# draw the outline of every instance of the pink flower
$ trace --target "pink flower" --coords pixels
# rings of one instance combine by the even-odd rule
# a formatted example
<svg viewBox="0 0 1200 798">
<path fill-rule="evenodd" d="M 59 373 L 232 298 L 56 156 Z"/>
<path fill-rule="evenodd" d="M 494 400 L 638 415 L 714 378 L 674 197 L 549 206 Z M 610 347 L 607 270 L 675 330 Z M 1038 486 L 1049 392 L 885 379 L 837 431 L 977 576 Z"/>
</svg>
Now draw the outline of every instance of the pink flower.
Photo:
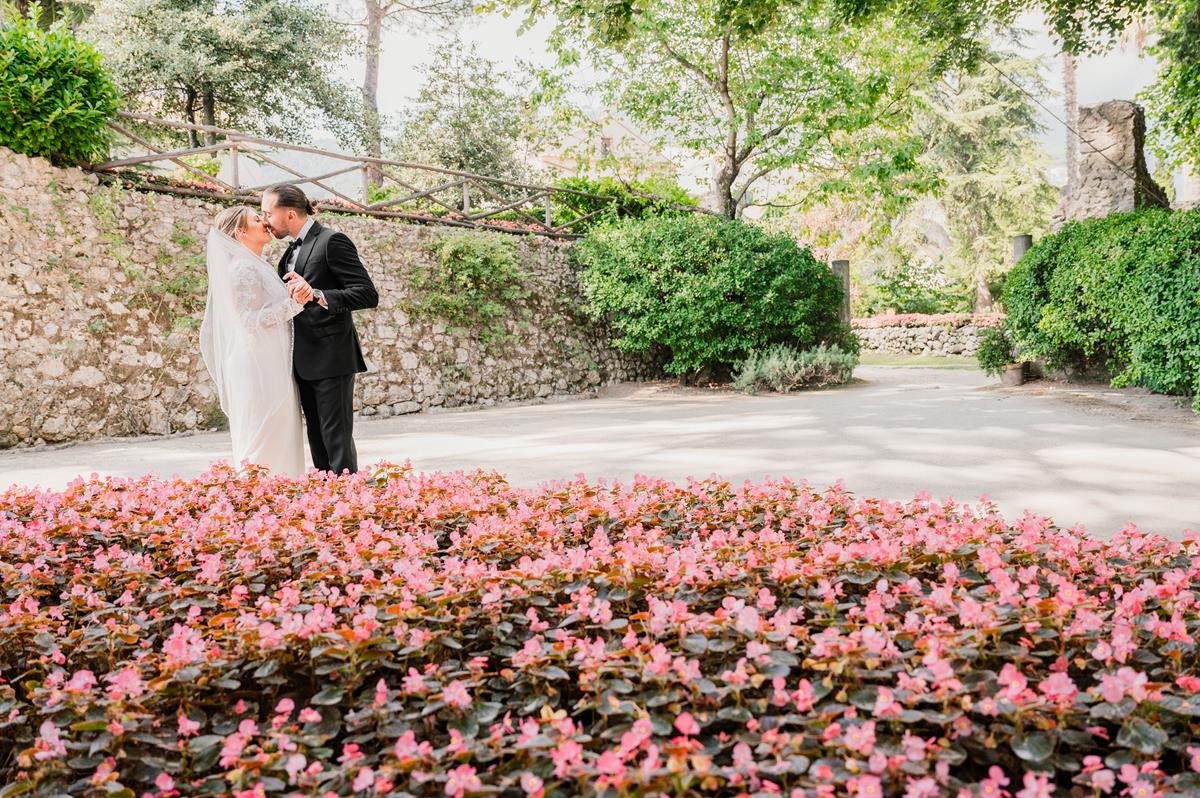
<svg viewBox="0 0 1200 798">
<path fill-rule="evenodd" d="M 1002 789 L 1010 783 L 1010 782 L 1003 769 L 993 764 L 989 769 L 988 777 L 983 780 L 980 785 L 980 798 L 1000 798 L 1007 793 Z"/>
<path fill-rule="evenodd" d="M 875 745 L 875 721 L 869 721 L 860 725 L 847 727 L 845 734 L 845 745 L 848 749 L 869 757 Z"/>
<path fill-rule="evenodd" d="M 736 618 L 735 627 L 740 633 L 750 636 L 756 635 L 759 630 L 761 622 L 758 612 L 754 607 L 746 606 L 738 610 Z"/>
<path fill-rule="evenodd" d="M 858 798 L 883 798 L 882 781 L 876 776 L 861 776 L 853 780 L 853 789 Z"/>
<path fill-rule="evenodd" d="M 108 696 L 114 700 L 140 697 L 145 691 L 145 685 L 136 667 L 128 665 L 117 672 L 108 674 L 105 679 L 110 685 L 107 690 Z"/>
<path fill-rule="evenodd" d="M 406 731 L 396 741 L 393 751 L 403 767 L 404 766 L 428 757 L 433 753 L 432 745 L 426 741 L 418 742 L 412 729 Z"/>
<path fill-rule="evenodd" d="M 1003 697 L 1016 701 L 1020 695 L 1026 688 L 1028 683 L 1026 678 L 1015 666 L 1010 663 L 1005 663 L 1001 670 L 998 679 L 998 683 L 1002 686 L 1006 688 L 1002 693 Z"/>
<path fill-rule="evenodd" d="M 531 772 L 524 772 L 521 776 L 520 781 L 520 785 L 523 791 L 531 798 L 543 798 L 544 792 L 543 781 Z"/>
<path fill-rule="evenodd" d="M 373 769 L 369 767 L 363 767 L 359 769 L 352 785 L 353 792 L 361 792 L 373 786 L 375 779 L 375 775 Z"/>
<path fill-rule="evenodd" d="M 75 672 L 70 680 L 65 684 L 63 688 L 66 692 L 79 694 L 90 692 L 98 683 L 92 671 L 88 670 L 80 670 Z"/>
<path fill-rule="evenodd" d="M 167 772 L 160 772 L 156 778 L 154 783 L 159 790 L 166 791 L 174 789 L 175 785 L 175 781 Z"/>
<path fill-rule="evenodd" d="M 39 761 L 45 761 L 66 755 L 67 751 L 60 737 L 59 730 L 52 720 L 47 719 L 39 726 L 39 736 L 35 741 L 36 752 L 33 757 Z"/>
<path fill-rule="evenodd" d="M 184 715 L 180 715 L 177 720 L 178 724 L 178 736 L 183 737 L 187 737 L 196 734 L 202 726 L 199 722 L 193 721 Z"/>
<path fill-rule="evenodd" d="M 1072 701 L 1078 692 L 1078 689 L 1071 678 L 1065 673 L 1060 673 L 1053 674 L 1039 683 L 1039 689 L 1050 699 L 1060 703 L 1066 703 Z"/>
<path fill-rule="evenodd" d="M 675 728 L 682 734 L 686 736 L 695 736 L 699 734 L 701 730 L 698 724 L 690 713 L 685 711 L 676 717 L 674 724 Z"/>
<path fill-rule="evenodd" d="M 444 688 L 443 695 L 443 700 L 450 706 L 459 709 L 464 709 L 470 706 L 472 702 L 471 697 L 463 682 L 458 680 L 454 680 Z"/>
<path fill-rule="evenodd" d="M 452 798 L 460 798 L 468 792 L 476 792 L 482 789 L 482 781 L 477 777 L 475 768 L 465 764 L 451 770 L 444 788 L 444 793 Z"/>
<path fill-rule="evenodd" d="M 322 721 L 322 717 L 318 711 L 310 707 L 306 707 L 299 712 L 298 719 L 301 723 L 314 723 Z"/>
<path fill-rule="evenodd" d="M 904 794 L 904 798 L 938 798 L 941 794 L 941 789 L 935 780 L 931 778 L 926 777 L 919 779 L 909 779 L 906 790 Z"/>
<path fill-rule="evenodd" d="M 1026 772 L 1023 779 L 1024 787 L 1021 791 L 1016 794 L 1016 798 L 1053 798 L 1054 791 L 1053 787 L 1049 785 L 1049 778 L 1047 775 L 1030 772 Z"/>
<path fill-rule="evenodd" d="M 204 657 L 205 653 L 205 645 L 199 633 L 191 627 L 175 624 L 171 635 L 163 645 L 163 652 L 166 658 L 166 666 L 175 667 L 188 664 Z"/>
<path fill-rule="evenodd" d="M 1190 757 L 1190 761 L 1189 766 L 1192 771 L 1196 772 L 1200 772 L 1200 746 L 1189 746 L 1187 749 L 1187 753 Z"/>
<path fill-rule="evenodd" d="M 1104 768 L 1092 773 L 1090 777 L 1092 786 L 1097 789 L 1105 793 L 1110 793 L 1115 785 L 1115 774 L 1111 769 Z"/>
<path fill-rule="evenodd" d="M 614 776 L 622 774 L 625 770 L 625 766 L 620 755 L 611 750 L 605 750 L 597 760 L 595 765 L 597 772 L 603 775 Z"/>
</svg>

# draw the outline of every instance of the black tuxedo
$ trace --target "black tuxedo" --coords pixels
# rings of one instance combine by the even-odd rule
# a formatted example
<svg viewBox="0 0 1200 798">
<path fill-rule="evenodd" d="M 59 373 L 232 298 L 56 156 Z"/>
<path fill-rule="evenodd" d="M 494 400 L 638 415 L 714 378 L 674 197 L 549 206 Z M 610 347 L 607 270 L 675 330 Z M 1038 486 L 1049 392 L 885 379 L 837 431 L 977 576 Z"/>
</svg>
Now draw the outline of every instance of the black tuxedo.
<svg viewBox="0 0 1200 798">
<path fill-rule="evenodd" d="M 314 221 L 298 248 L 294 270 L 314 288 L 323 292 L 328 308 L 313 300 L 294 319 L 293 363 L 315 468 L 339 473 L 343 470 L 357 471 L 357 458 L 352 436 L 354 376 L 367 368 L 351 315 L 352 311 L 373 308 L 378 305 L 378 294 L 350 239 Z M 287 273 L 293 245 L 281 258 L 278 268 L 281 277 Z"/>
</svg>

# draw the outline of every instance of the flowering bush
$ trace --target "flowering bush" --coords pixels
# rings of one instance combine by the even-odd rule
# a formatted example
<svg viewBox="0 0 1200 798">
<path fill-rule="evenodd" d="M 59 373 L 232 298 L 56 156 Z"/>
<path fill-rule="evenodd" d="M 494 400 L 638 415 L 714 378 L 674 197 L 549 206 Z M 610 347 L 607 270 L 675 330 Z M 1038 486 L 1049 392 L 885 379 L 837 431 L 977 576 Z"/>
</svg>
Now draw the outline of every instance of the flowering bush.
<svg viewBox="0 0 1200 798">
<path fill-rule="evenodd" d="M 966 326 L 985 327 L 998 327 L 1004 322 L 1005 316 L 1000 314 L 945 313 L 947 314 L 892 314 L 853 319 L 852 324 L 854 328 L 872 329 L 890 327 L 910 327 L 943 326 L 955 328 Z"/>
<path fill-rule="evenodd" d="M 1185 795 L 1200 789 L 1200 666 L 1196 650 L 1200 549 L 1194 536 L 1179 544 L 1128 529 L 1107 543 L 1032 516 L 1007 524 L 986 501 L 973 508 L 919 497 L 906 505 L 783 481 L 737 486 L 714 480 L 675 484 L 641 477 L 628 486 L 572 480 L 519 491 L 493 473 L 423 475 L 390 465 L 369 476 L 286 479 L 219 468 L 192 481 L 81 479 L 59 494 L 14 487 L 0 497 L 0 778 L 3 794 L 145 796 L 388 795 L 505 796 L 648 795 L 934 796 Z"/>
</svg>

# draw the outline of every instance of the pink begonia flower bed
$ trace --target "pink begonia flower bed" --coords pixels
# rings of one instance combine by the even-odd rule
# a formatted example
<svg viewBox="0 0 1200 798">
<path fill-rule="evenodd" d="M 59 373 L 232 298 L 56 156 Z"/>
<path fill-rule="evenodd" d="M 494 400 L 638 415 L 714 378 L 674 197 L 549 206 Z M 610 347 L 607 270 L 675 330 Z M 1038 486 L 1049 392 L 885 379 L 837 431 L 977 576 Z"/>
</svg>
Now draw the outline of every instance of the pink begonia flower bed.
<svg viewBox="0 0 1200 798">
<path fill-rule="evenodd" d="M 852 319 L 852 327 L 868 329 L 892 327 L 925 327 L 932 326 L 961 327 L 965 326 L 986 327 L 996 327 L 1002 325 L 1006 317 L 1002 314 L 947 313 L 949 314 L 895 314 Z"/>
<path fill-rule="evenodd" d="M 384 466 L 373 475 L 293 481 L 219 467 L 195 480 L 80 480 L 59 494 L 12 487 L 0 499 L 0 785 L 0 794 L 116 796 L 529 796 L 1016 796 L 1174 796 L 1200 791 L 1199 544 L 1194 536 L 1177 543 L 1129 529 L 1107 543 L 1032 516 L 1006 521 L 984 500 L 972 507 L 920 497 L 903 504 L 785 481 L 737 485 L 711 480 L 677 484 L 644 477 L 624 485 L 576 480 L 518 490 L 495 474 L 418 474 L 403 466 Z"/>
</svg>

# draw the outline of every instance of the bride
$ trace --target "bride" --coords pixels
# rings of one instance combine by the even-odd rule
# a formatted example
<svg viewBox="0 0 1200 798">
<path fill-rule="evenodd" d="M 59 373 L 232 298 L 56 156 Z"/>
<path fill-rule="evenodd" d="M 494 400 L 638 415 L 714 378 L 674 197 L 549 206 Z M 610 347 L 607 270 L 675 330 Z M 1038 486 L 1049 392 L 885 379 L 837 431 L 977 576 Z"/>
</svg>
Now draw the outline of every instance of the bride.
<svg viewBox="0 0 1200 798">
<path fill-rule="evenodd" d="M 200 333 L 202 358 L 217 387 L 221 407 L 229 421 L 235 465 L 246 461 L 268 467 L 272 472 L 297 477 L 305 473 L 298 393 L 293 379 L 292 342 L 292 318 L 303 310 L 307 285 L 293 298 L 272 267 L 260 255 L 273 236 L 259 215 L 245 206 L 225 209 L 217 216 L 207 241 L 208 288 L 205 312 Z"/>
</svg>

